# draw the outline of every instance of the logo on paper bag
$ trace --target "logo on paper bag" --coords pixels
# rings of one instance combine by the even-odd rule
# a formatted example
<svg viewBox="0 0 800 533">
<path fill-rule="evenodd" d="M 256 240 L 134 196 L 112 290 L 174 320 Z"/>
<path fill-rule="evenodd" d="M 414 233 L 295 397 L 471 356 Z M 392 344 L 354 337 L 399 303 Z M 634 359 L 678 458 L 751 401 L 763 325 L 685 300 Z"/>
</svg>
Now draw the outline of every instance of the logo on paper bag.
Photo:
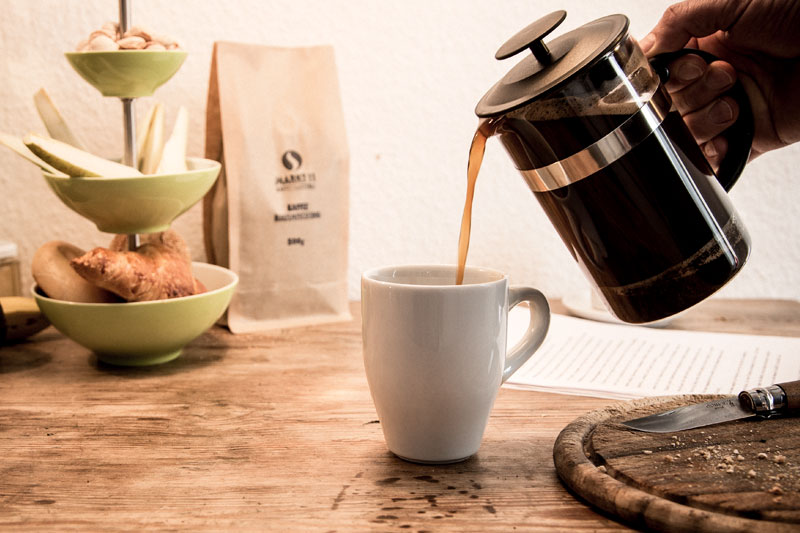
<svg viewBox="0 0 800 533">
<path fill-rule="evenodd" d="M 275 184 L 276 190 L 280 191 L 302 189 L 314 189 L 316 182 L 316 176 L 314 172 L 298 172 L 303 163 L 301 155 L 296 151 L 291 149 L 284 152 L 281 157 L 282 166 L 289 172 L 278 175 L 275 179 Z"/>
<path fill-rule="evenodd" d="M 299 153 L 293 150 L 288 150 L 283 154 L 282 159 L 282 163 L 284 167 L 288 170 L 292 170 L 299 169 L 302 164 L 302 158 Z"/>
</svg>

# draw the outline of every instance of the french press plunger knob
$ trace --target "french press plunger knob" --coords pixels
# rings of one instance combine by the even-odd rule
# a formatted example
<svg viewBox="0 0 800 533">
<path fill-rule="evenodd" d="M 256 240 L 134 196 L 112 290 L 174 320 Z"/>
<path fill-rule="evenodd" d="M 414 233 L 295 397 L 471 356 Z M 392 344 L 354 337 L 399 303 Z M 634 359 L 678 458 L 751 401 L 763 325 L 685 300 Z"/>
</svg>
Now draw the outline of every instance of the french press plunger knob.
<svg viewBox="0 0 800 533">
<path fill-rule="evenodd" d="M 563 22 L 566 17 L 566 11 L 559 10 L 539 19 L 532 23 L 505 42 L 496 53 L 495 58 L 501 60 L 511 57 L 528 48 L 542 65 L 548 65 L 557 60 L 542 40 Z"/>
</svg>

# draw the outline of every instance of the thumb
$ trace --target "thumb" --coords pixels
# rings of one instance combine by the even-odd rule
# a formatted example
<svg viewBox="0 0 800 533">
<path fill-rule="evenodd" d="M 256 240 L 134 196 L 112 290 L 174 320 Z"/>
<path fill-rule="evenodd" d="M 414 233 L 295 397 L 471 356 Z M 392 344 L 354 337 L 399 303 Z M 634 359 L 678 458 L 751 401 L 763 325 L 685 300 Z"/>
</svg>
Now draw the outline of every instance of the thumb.
<svg viewBox="0 0 800 533">
<path fill-rule="evenodd" d="M 681 49 L 694 37 L 698 38 L 710 35 L 720 30 L 729 30 L 749 4 L 740 0 L 686 0 L 669 6 L 651 32 L 641 40 L 640 45 L 644 52 L 649 56 Z"/>
</svg>

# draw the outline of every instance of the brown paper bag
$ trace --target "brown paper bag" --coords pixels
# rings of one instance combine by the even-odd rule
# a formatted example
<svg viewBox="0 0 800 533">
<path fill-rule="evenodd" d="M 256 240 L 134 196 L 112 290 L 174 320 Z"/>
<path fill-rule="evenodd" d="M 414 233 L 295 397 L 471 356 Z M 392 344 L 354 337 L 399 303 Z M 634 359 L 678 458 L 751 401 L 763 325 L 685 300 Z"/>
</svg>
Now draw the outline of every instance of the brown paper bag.
<svg viewBox="0 0 800 533">
<path fill-rule="evenodd" d="M 283 48 L 220 42 L 214 45 L 208 96 L 206 135 L 206 157 L 220 161 L 223 165 L 219 180 L 204 199 L 204 238 L 209 262 L 230 268 L 240 276 L 240 284 L 227 312 L 227 324 L 232 332 L 238 333 L 350 319 L 347 296 L 347 268 L 349 217 L 349 159 L 333 47 Z"/>
</svg>

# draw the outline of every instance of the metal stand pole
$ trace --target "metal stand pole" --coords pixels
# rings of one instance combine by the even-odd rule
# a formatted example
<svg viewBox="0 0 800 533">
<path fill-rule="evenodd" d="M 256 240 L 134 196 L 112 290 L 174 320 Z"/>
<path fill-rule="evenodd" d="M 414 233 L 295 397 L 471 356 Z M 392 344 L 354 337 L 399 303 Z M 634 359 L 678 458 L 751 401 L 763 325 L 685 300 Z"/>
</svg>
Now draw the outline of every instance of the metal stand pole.
<svg viewBox="0 0 800 533">
<path fill-rule="evenodd" d="M 136 144 L 135 110 L 133 98 L 122 98 L 124 122 L 124 153 L 123 164 L 136 168 L 136 156 L 137 155 Z M 119 0 L 119 20 L 120 32 L 123 33 L 127 31 L 131 25 L 131 12 L 128 0 Z M 128 249 L 132 251 L 139 247 L 139 237 L 135 234 L 128 234 Z"/>
<path fill-rule="evenodd" d="M 122 98 L 124 121 L 124 156 L 123 163 L 126 165 L 136 167 L 136 144 L 135 119 L 134 98 Z"/>
<path fill-rule="evenodd" d="M 131 24 L 131 13 L 129 3 L 127 0 L 119 0 L 119 20 L 120 30 L 121 34 L 126 32 L 130 28 Z"/>
</svg>

